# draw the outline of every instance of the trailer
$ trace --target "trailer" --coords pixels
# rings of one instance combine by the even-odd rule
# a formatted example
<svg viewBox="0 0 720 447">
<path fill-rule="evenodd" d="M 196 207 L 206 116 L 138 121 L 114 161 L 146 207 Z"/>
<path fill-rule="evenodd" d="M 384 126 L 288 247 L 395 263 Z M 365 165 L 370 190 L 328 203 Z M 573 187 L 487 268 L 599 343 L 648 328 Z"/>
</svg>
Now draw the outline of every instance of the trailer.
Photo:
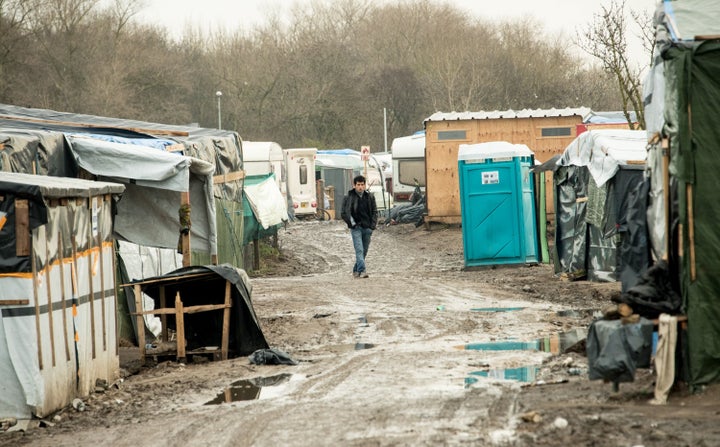
<svg viewBox="0 0 720 447">
<path fill-rule="evenodd" d="M 315 164 L 317 148 L 293 148 L 284 150 L 285 167 L 287 176 L 287 194 L 288 204 L 295 216 L 302 216 L 315 215 L 317 208 L 317 201 L 315 175 Z"/>
<path fill-rule="evenodd" d="M 283 197 L 287 199 L 286 177 L 284 163 L 283 149 L 277 142 L 242 141 L 243 169 L 247 177 L 252 176 L 266 176 L 269 174 L 273 174 L 277 185 Z"/>
<path fill-rule="evenodd" d="M 421 131 L 412 135 L 396 138 L 391 143 L 393 182 L 393 197 L 395 202 L 409 201 L 417 183 L 424 193 L 425 187 L 426 173 L 425 158 L 425 132 Z"/>
</svg>

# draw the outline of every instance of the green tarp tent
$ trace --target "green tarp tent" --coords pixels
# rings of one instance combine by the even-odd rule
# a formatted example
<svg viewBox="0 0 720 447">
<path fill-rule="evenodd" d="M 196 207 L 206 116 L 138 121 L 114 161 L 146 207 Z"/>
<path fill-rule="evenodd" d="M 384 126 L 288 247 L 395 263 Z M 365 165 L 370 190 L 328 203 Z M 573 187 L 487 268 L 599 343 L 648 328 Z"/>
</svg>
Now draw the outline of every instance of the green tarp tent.
<svg viewBox="0 0 720 447">
<path fill-rule="evenodd" d="M 720 126 L 717 122 L 720 107 L 720 3 L 696 0 L 674 0 L 661 3 L 655 16 L 657 35 L 653 65 L 644 85 L 648 136 L 652 143 L 648 161 L 652 181 L 648 219 L 651 244 L 655 257 L 669 259 L 675 282 L 683 298 L 684 310 L 688 316 L 687 349 L 690 386 L 695 387 L 720 380 L 720 258 L 720 205 L 717 178 L 720 171 Z M 663 151 L 663 144 L 669 145 L 669 154 Z"/>
</svg>

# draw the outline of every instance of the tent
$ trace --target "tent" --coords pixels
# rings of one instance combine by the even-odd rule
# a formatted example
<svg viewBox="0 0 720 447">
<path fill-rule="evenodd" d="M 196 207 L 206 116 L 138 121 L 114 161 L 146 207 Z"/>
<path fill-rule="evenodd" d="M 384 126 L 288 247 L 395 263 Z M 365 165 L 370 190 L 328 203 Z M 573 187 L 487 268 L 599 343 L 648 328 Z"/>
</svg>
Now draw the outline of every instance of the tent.
<svg viewBox="0 0 720 447">
<path fill-rule="evenodd" d="M 671 279 L 683 301 L 683 307 L 688 319 L 687 337 L 690 386 L 695 387 L 720 380 L 720 278 L 717 274 L 720 269 L 720 204 L 717 199 L 717 174 L 720 169 L 720 158 L 715 151 L 720 145 L 720 128 L 717 123 L 717 115 L 720 108 L 720 43 L 720 4 L 696 0 L 663 1 L 658 7 L 655 17 L 656 46 L 651 69 L 645 80 L 643 92 L 646 106 L 646 123 L 650 146 L 648 161 L 651 182 L 647 210 L 650 245 L 655 260 L 668 261 Z"/>
<path fill-rule="evenodd" d="M 243 182 L 241 144 L 239 136 L 234 132 L 187 126 L 182 126 L 70 113 L 0 104 L 0 137 L 5 133 L 13 135 L 21 131 L 33 135 L 36 139 L 12 152 L 12 159 L 3 165 L 5 170 L 52 175 L 75 175 L 80 162 L 92 168 L 100 178 L 117 178 L 131 185 L 142 179 L 143 186 L 153 188 L 147 181 L 152 181 L 166 191 L 180 192 L 178 185 L 188 178 L 192 210 L 191 245 L 192 264 L 229 263 L 242 267 L 242 254 L 241 237 L 235 236 L 242 227 Z M 175 161 L 182 172 L 173 174 L 168 164 L 156 171 L 150 168 L 137 173 L 143 179 L 133 177 L 133 168 L 140 158 L 145 158 L 148 166 L 159 159 L 172 164 L 171 156 L 176 156 Z M 179 226 L 177 223 L 170 233 L 163 233 L 162 240 L 150 246 L 177 248 Z M 175 223 L 178 219 L 179 199 L 174 200 L 170 211 L 167 193 L 157 201 L 166 209 L 165 216 Z M 128 205 L 140 196 L 129 190 L 124 205 Z M 53 138 L 53 145 L 41 144 L 46 138 Z M 54 155 L 54 159 L 42 159 L 45 153 Z M 58 174 L 56 166 L 67 166 Z M 152 225 L 153 221 L 145 219 L 145 224 Z M 35 157 L 21 154 L 38 153 Z M 157 152 L 166 152 L 166 158 Z M 147 202 L 137 206 L 149 206 Z M 154 198 L 149 200 L 156 206 Z"/>
<path fill-rule="evenodd" d="M 97 379 L 115 380 L 119 368 L 116 311 L 113 230 L 113 207 L 124 187 L 119 184 L 69 178 L 0 172 L 0 379 L 0 417 L 29 418 L 33 415 L 42 417 L 93 391 Z"/>
<path fill-rule="evenodd" d="M 568 275 L 573 278 L 586 277 L 592 281 L 616 281 L 623 266 L 618 252 L 626 230 L 627 207 L 626 196 L 641 182 L 646 154 L 646 135 L 644 131 L 605 129 L 584 132 L 568 145 L 556 163 L 556 169 L 553 176 L 556 217 L 555 226 L 555 272 Z"/>
</svg>

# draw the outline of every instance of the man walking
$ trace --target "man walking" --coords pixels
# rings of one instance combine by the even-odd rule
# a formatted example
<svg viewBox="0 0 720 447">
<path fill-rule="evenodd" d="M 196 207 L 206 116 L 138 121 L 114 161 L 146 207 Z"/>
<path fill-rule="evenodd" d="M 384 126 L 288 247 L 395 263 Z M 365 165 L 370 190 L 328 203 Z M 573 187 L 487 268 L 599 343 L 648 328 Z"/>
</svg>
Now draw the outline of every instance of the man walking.
<svg viewBox="0 0 720 447">
<path fill-rule="evenodd" d="M 377 223 L 377 209 L 374 196 L 366 191 L 366 180 L 364 176 L 358 174 L 353 181 L 353 187 L 344 198 L 341 214 L 342 218 L 350 229 L 356 258 L 356 261 L 353 268 L 353 276 L 357 278 L 367 278 L 368 276 L 366 269 L 365 258 L 367 255 L 373 230 L 375 230 Z"/>
</svg>

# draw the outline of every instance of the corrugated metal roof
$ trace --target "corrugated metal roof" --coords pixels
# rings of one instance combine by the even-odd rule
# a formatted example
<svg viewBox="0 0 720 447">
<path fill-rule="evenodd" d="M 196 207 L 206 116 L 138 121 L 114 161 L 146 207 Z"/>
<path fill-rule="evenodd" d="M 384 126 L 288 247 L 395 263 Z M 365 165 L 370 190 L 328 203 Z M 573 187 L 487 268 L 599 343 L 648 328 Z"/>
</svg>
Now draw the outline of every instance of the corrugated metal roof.
<svg viewBox="0 0 720 447">
<path fill-rule="evenodd" d="M 592 112 L 590 108 L 584 107 L 579 108 L 549 109 L 525 109 L 518 111 L 511 110 L 501 111 L 456 112 L 437 112 L 424 120 L 424 122 L 443 121 L 476 120 L 489 119 L 535 118 L 556 117 L 579 116 L 583 118 Z"/>
</svg>

